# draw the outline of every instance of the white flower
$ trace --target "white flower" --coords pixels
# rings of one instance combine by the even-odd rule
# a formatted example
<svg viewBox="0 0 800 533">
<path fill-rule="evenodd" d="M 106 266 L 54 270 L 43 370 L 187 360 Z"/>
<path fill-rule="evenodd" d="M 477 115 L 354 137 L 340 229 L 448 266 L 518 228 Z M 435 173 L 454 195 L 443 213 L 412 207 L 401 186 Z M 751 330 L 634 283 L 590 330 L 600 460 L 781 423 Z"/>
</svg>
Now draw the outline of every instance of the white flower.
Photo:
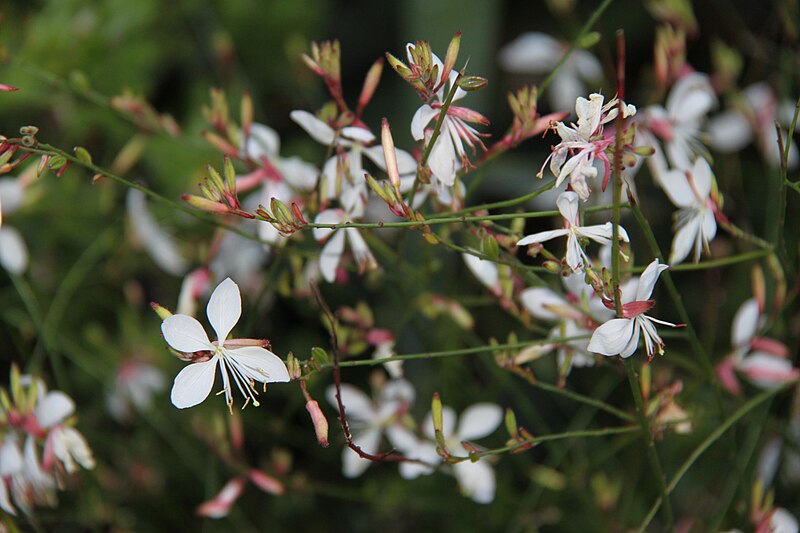
<svg viewBox="0 0 800 533">
<path fill-rule="evenodd" d="M 494 261 L 486 260 L 469 253 L 462 253 L 462 257 L 468 268 L 477 279 L 495 295 L 499 297 L 502 293 L 502 288 L 500 282 L 498 266 Z"/>
<path fill-rule="evenodd" d="M 11 273 L 19 275 L 27 268 L 29 260 L 28 251 L 20 232 L 4 223 L 0 228 L 0 265 Z M 23 188 L 18 179 L 6 178 L 0 180 L 0 225 L 3 217 L 13 212 L 21 205 L 23 198 Z"/>
<path fill-rule="evenodd" d="M 398 414 L 406 411 L 414 399 L 415 392 L 411 383 L 398 378 L 385 384 L 374 403 L 366 394 L 350 384 L 341 384 L 341 397 L 354 443 L 367 454 L 374 455 L 378 453 L 383 430 L 396 422 Z M 342 458 L 344 475 L 349 478 L 359 477 L 372 462 L 361 457 L 349 447 L 345 447 Z M 326 396 L 330 404 L 338 408 L 336 397 L 336 387 L 332 385 L 326 390 Z"/>
<path fill-rule="evenodd" d="M 587 200 L 591 191 L 585 179 L 597 177 L 597 170 L 594 166 L 595 158 L 602 162 L 604 169 L 604 182 L 610 174 L 610 163 L 605 151 L 613 142 L 613 137 L 603 138 L 603 125 L 613 120 L 618 114 L 618 100 L 614 98 L 604 105 L 604 96 L 593 92 L 588 100 L 581 97 L 576 100 L 575 108 L 577 117 L 577 124 L 566 125 L 562 122 L 556 122 L 556 130 L 562 141 L 553 148 L 552 152 L 545 161 L 537 176 L 542 177 L 544 167 L 549 161 L 551 172 L 557 177 L 556 188 L 568 177 L 573 188 L 583 200 Z M 623 116 L 628 117 L 637 113 L 633 105 L 624 105 Z"/>
<path fill-rule="evenodd" d="M 446 446 L 453 456 L 467 456 L 468 452 L 461 443 L 484 437 L 492 433 L 501 424 L 503 417 L 503 410 L 497 405 L 490 403 L 477 403 L 465 409 L 458 424 L 455 410 L 445 405 L 442 409 L 442 431 Z M 410 462 L 401 463 L 400 470 L 402 476 L 408 480 L 420 475 L 433 473 L 433 469 L 427 465 L 440 463 L 441 459 L 436 452 L 435 437 L 432 414 L 428 413 L 422 424 L 422 431 L 428 440 L 420 440 L 404 428 L 394 427 L 388 435 L 393 444 L 409 458 L 421 460 L 424 464 Z M 481 460 L 474 462 L 467 460 L 452 465 L 453 472 L 464 495 L 469 497 L 478 503 L 487 504 L 493 501 L 496 487 L 494 471 L 487 461 Z"/>
<path fill-rule="evenodd" d="M 637 145 L 654 145 L 656 152 L 647 160 L 654 178 L 662 187 L 664 182 L 663 172 L 669 167 L 679 170 L 688 170 L 699 156 L 707 157 L 707 152 L 699 140 L 706 116 L 716 103 L 716 96 L 707 75 L 699 73 L 691 73 L 678 80 L 672 88 L 666 102 L 666 109 L 658 104 L 644 109 L 642 123 L 644 127 L 638 134 Z M 665 157 L 657 140 L 653 135 L 661 139 L 664 147 Z"/>
<path fill-rule="evenodd" d="M 83 436 L 75 429 L 62 424 L 75 412 L 75 405 L 72 399 L 61 391 L 50 391 L 39 400 L 34 411 L 37 423 L 42 429 L 49 430 L 46 439 L 43 462 L 45 469 L 49 471 L 49 466 L 54 459 L 58 460 L 63 466 L 67 473 L 74 473 L 77 469 L 76 463 L 87 469 L 92 469 L 95 465 L 91 450 Z"/>
<path fill-rule="evenodd" d="M 117 420 L 122 421 L 131 417 L 134 412 L 143 410 L 149 407 L 154 395 L 165 389 L 166 382 L 163 372 L 155 366 L 135 360 L 125 360 L 117 370 L 113 386 L 108 392 L 106 398 L 106 406 L 108 410 Z"/>
<path fill-rule="evenodd" d="M 517 245 L 520 246 L 543 242 L 561 236 L 567 236 L 566 262 L 574 272 L 582 271 L 587 264 L 591 264 L 589 259 L 582 247 L 579 238 L 587 238 L 601 244 L 610 244 L 613 234 L 613 226 L 611 221 L 601 225 L 583 226 L 579 225 L 578 193 L 568 191 L 560 194 L 556 202 L 559 210 L 565 222 L 566 228 L 541 232 L 529 235 L 518 241 Z M 619 227 L 619 238 L 628 243 L 628 236 L 624 228 Z"/>
<path fill-rule="evenodd" d="M 348 241 L 355 260 L 359 267 L 359 272 L 363 272 L 368 269 L 375 268 L 377 264 L 364 239 L 357 228 L 342 227 L 335 230 L 328 228 L 314 228 L 313 233 L 315 239 L 325 243 L 321 253 L 319 265 L 323 278 L 330 283 L 335 282 L 337 269 L 344 251 L 345 241 Z M 350 220 L 350 214 L 341 209 L 329 209 L 319 213 L 313 223 L 318 224 L 343 224 Z"/>
<path fill-rule="evenodd" d="M 176 276 L 182 276 L 188 269 L 188 265 L 185 259 L 178 251 L 180 247 L 175 239 L 161 228 L 147 208 L 146 197 L 143 192 L 130 188 L 126 195 L 126 210 L 131 229 L 136 238 L 157 265 L 167 273 Z"/>
<path fill-rule="evenodd" d="M 210 358 L 201 358 L 186 367 L 176 376 L 170 398 L 177 408 L 187 408 L 197 405 L 207 397 L 213 386 L 218 364 L 221 372 L 226 402 L 230 408 L 233 403 L 232 390 L 235 385 L 248 402 L 252 401 L 258 407 L 257 394 L 254 382 L 288 382 L 290 378 L 284 362 L 274 354 L 261 346 L 225 344 L 227 337 L 241 316 L 241 299 L 239 287 L 228 277 L 212 293 L 207 308 L 208 319 L 218 338 L 214 343 L 210 341 L 201 324 L 193 317 L 179 314 L 173 315 L 164 320 L 161 327 L 164 338 L 173 349 L 184 353 L 211 352 Z"/>
<path fill-rule="evenodd" d="M 679 208 L 674 217 L 675 235 L 671 246 L 670 263 L 679 263 L 685 259 L 693 249 L 694 262 L 698 261 L 703 250 L 708 250 L 708 243 L 715 237 L 717 227 L 715 219 L 716 203 L 710 198 L 713 176 L 710 166 L 706 160 L 700 157 L 695 160 L 693 167 L 684 171 L 672 169 L 663 175 L 661 184 L 665 192 L 675 206 Z"/>
<path fill-rule="evenodd" d="M 630 290 L 623 289 L 623 318 L 617 318 L 609 320 L 597 328 L 592 335 L 588 347 L 589 351 L 609 356 L 614 355 L 619 355 L 624 358 L 630 357 L 637 349 L 639 342 L 640 332 L 644 339 L 648 359 L 652 358 L 657 350 L 661 355 L 664 344 L 655 327 L 655 323 L 676 327 L 676 325 L 649 317 L 643 313 L 654 305 L 654 301 L 650 299 L 654 286 L 661 272 L 669 267 L 659 263 L 657 258 L 645 269 L 638 282 L 633 300 L 627 301 L 630 297 Z"/>
<path fill-rule="evenodd" d="M 714 116 L 709 123 L 710 145 L 721 153 L 732 153 L 740 151 L 755 138 L 765 160 L 774 167 L 780 167 L 782 157 L 777 140 L 776 120 L 784 125 L 791 120 L 794 109 L 794 102 L 786 102 L 786 107 L 790 109 L 790 113 L 783 113 L 784 103 L 778 101 L 774 91 L 765 81 L 748 86 L 743 92 L 738 106 Z M 797 168 L 799 159 L 795 143 L 791 144 L 787 165 L 790 170 Z M 787 131 L 782 128 L 782 136 L 785 144 L 787 137 Z"/>
<path fill-rule="evenodd" d="M 567 50 L 565 45 L 547 34 L 536 32 L 529 32 L 521 35 L 501 49 L 499 58 L 502 66 L 506 71 L 517 73 L 548 73 L 553 70 Z M 548 94 L 552 108 L 559 111 L 570 109 L 575 99 L 586 93 L 585 81 L 594 82 L 602 77 L 602 69 L 599 61 L 589 51 L 576 49 L 558 71 L 552 81 Z"/>
<path fill-rule="evenodd" d="M 769 524 L 771 533 L 797 533 L 800 529 L 800 524 L 796 518 L 789 511 L 784 508 L 777 508 L 772 511 Z"/>
<path fill-rule="evenodd" d="M 427 163 L 440 190 L 454 185 L 458 169 L 469 164 L 464 144 L 474 150 L 476 145 L 483 147 L 480 133 L 468 123 L 487 125 L 489 121 L 479 113 L 467 108 L 456 106 L 451 104 L 447 109 L 439 134 L 430 151 Z M 457 72 L 451 70 L 446 84 L 443 79 L 441 85 L 436 94 L 436 100 L 428 104 L 423 104 L 414 114 L 411 124 L 411 133 L 414 139 L 419 141 L 424 140 L 426 147 L 429 143 L 433 128 L 426 128 L 431 122 L 436 123 L 439 119 L 442 107 L 458 76 Z M 438 72 L 444 74 L 443 62 L 433 53 L 432 61 L 438 68 Z M 452 100 L 453 103 L 465 96 L 467 92 L 457 87 Z M 413 69 L 414 61 L 411 51 L 416 46 L 410 42 L 407 46 L 407 55 Z"/>
</svg>

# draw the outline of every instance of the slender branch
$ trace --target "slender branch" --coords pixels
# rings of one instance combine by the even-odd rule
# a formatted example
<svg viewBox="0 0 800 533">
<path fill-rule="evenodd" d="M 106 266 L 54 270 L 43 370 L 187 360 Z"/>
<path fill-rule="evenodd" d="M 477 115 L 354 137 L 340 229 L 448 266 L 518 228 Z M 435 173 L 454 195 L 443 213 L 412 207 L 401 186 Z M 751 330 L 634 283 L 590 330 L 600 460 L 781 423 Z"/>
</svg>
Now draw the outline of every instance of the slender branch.
<svg viewBox="0 0 800 533">
<path fill-rule="evenodd" d="M 596 437 L 637 432 L 639 428 L 635 426 L 623 426 L 590 430 L 583 430 L 569 431 L 562 433 L 553 434 L 522 440 L 511 445 L 500 448 L 486 450 L 472 454 L 478 457 L 503 454 L 515 451 L 521 449 L 526 449 L 534 445 L 545 442 L 575 438 L 592 437 Z"/>
</svg>

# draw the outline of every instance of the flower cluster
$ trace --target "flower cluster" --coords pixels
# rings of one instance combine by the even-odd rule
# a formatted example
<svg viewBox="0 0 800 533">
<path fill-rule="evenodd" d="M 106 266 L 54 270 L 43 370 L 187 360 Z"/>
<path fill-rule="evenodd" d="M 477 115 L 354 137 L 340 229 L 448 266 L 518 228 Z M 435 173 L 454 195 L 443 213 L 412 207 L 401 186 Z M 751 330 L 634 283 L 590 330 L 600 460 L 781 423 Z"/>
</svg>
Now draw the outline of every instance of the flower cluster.
<svg viewBox="0 0 800 533">
<path fill-rule="evenodd" d="M 26 514 L 31 514 L 36 506 L 54 507 L 57 503 L 56 490 L 63 487 L 63 478 L 76 472 L 79 468 L 92 469 L 95 465 L 92 452 L 83 436 L 75 427 L 75 403 L 68 395 L 60 391 L 48 391 L 42 380 L 29 375 L 21 375 L 16 367 L 12 367 L 9 391 L 0 389 L 0 508 L 13 516 L 19 508 Z"/>
</svg>

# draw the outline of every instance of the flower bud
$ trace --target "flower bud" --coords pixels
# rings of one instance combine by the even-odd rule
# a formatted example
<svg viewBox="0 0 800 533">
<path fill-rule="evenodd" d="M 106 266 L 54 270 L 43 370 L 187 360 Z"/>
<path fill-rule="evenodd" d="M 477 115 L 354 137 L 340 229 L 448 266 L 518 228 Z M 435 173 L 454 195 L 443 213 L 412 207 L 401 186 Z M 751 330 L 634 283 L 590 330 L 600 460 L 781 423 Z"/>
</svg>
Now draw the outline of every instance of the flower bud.
<svg viewBox="0 0 800 533">
<path fill-rule="evenodd" d="M 328 436 L 328 429 L 329 429 L 327 420 L 319 406 L 317 401 L 313 400 L 309 400 L 306 404 L 306 408 L 310 415 L 313 423 L 317 439 L 319 443 L 322 447 L 326 447 L 329 445 Z"/>
<path fill-rule="evenodd" d="M 253 469 L 248 472 L 248 479 L 259 488 L 265 492 L 276 495 L 281 495 L 285 493 L 285 487 L 281 482 L 273 477 L 266 474 L 259 470 Z"/>
<path fill-rule="evenodd" d="M 164 307 L 159 304 L 155 302 L 151 302 L 150 305 L 151 307 L 157 314 L 162 320 L 165 320 L 174 314 Z"/>
</svg>

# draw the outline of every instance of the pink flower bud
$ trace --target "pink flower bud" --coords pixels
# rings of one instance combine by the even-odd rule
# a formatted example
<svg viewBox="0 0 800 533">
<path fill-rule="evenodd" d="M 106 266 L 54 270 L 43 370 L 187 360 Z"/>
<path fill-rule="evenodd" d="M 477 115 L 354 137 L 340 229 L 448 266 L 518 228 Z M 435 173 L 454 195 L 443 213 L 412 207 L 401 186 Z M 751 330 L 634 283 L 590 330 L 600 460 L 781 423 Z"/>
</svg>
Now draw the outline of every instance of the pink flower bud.
<svg viewBox="0 0 800 533">
<path fill-rule="evenodd" d="M 328 436 L 328 422 L 319 406 L 317 401 L 313 400 L 309 400 L 306 404 L 306 408 L 310 415 L 313 423 L 318 442 L 321 446 L 326 447 L 329 445 Z"/>
<path fill-rule="evenodd" d="M 285 493 L 285 488 L 283 484 L 275 478 L 255 469 L 253 469 L 248 472 L 249 479 L 258 487 L 265 492 L 276 495 L 281 495 Z"/>
<path fill-rule="evenodd" d="M 200 516 L 212 518 L 222 518 L 228 515 L 233 505 L 240 496 L 246 483 L 246 479 L 242 477 L 238 477 L 229 481 L 217 495 L 212 499 L 203 503 L 198 507 L 196 512 Z"/>
</svg>

